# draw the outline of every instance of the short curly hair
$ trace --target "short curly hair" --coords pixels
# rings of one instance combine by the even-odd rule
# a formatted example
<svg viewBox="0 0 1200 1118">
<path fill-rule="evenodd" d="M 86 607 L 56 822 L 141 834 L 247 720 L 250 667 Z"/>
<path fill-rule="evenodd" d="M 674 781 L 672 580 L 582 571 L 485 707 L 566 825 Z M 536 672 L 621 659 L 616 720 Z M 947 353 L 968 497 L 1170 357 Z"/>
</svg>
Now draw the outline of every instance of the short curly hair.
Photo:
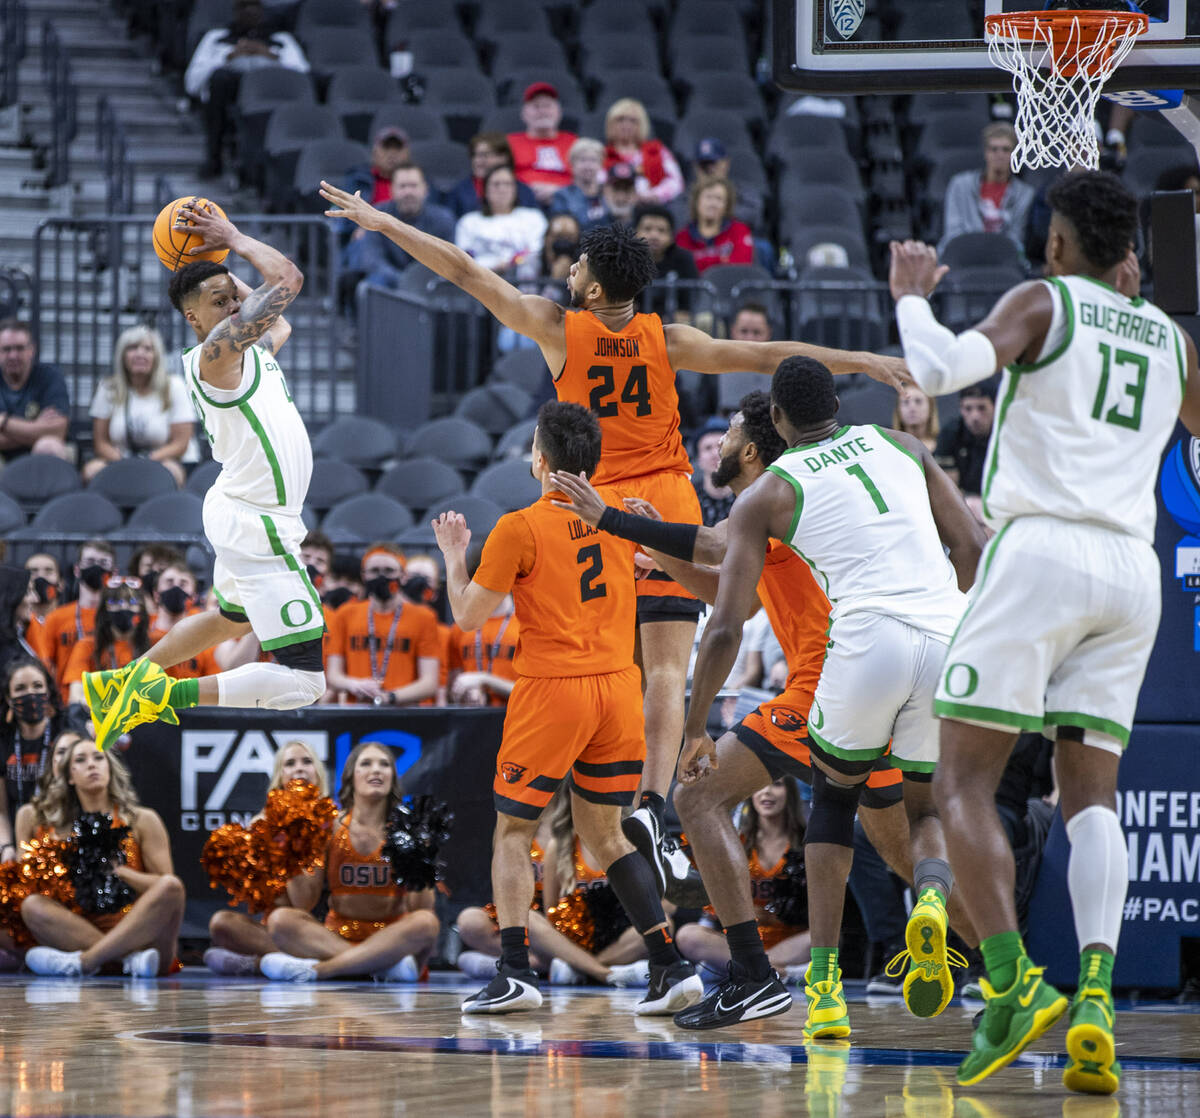
<svg viewBox="0 0 1200 1118">
<path fill-rule="evenodd" d="M 771 395 L 765 391 L 755 390 L 743 396 L 737 406 L 737 411 L 742 417 L 742 425 L 747 441 L 754 444 L 764 465 L 771 465 L 787 447 L 785 442 L 772 423 L 770 415 Z"/>
<path fill-rule="evenodd" d="M 580 241 L 580 252 L 587 255 L 587 267 L 608 297 L 616 302 L 621 303 L 633 300 L 651 283 L 657 278 L 657 268 L 647 241 L 637 236 L 629 226 L 619 223 L 592 229 L 584 233 Z"/>
<path fill-rule="evenodd" d="M 598 420 L 592 412 L 578 404 L 568 402 L 548 401 L 538 411 L 536 442 L 551 469 L 574 474 L 584 473 L 589 476 L 595 471 L 601 456 L 602 436 Z"/>
<path fill-rule="evenodd" d="M 773 376 L 771 386 L 771 399 L 795 428 L 803 428 L 833 418 L 837 410 L 838 402 L 832 373 L 824 364 L 810 357 L 792 356 L 781 362 Z"/>
<path fill-rule="evenodd" d="M 1121 262 L 1134 245 L 1137 225 L 1137 199 L 1113 173 L 1098 171 L 1077 171 L 1065 175 L 1054 184 L 1047 193 L 1047 201 L 1053 211 L 1069 222 L 1078 239 L 1079 247 L 1086 260 L 1095 268 L 1106 271 Z"/>
<path fill-rule="evenodd" d="M 184 304 L 204 281 L 218 275 L 229 274 L 229 270 L 225 265 L 211 261 L 195 261 L 180 268 L 173 274 L 169 282 L 168 296 L 175 309 L 182 312 Z"/>
</svg>

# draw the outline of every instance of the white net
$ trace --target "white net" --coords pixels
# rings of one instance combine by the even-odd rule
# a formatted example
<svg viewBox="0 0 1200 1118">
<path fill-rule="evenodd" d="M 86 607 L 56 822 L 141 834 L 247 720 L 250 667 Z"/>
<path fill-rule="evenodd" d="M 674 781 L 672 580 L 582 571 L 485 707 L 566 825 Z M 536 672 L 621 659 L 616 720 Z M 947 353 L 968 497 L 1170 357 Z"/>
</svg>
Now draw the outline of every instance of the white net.
<svg viewBox="0 0 1200 1118">
<path fill-rule="evenodd" d="M 1094 120 L 1097 100 L 1106 81 L 1130 51 L 1147 23 L 1129 15 L 1088 12 L 1083 22 L 1076 13 L 1023 13 L 988 18 L 986 35 L 991 62 L 1012 74 L 1018 109 L 1014 123 L 1018 140 L 1012 156 L 1013 169 L 1063 166 L 1096 169 L 1099 164 L 1098 136 Z"/>
</svg>

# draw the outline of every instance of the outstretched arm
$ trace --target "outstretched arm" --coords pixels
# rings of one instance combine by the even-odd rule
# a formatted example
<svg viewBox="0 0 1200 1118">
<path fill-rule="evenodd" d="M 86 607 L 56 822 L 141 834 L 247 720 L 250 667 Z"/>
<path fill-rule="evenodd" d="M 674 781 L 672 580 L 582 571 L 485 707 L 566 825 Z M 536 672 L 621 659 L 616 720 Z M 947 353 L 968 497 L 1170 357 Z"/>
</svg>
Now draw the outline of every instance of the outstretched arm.
<svg viewBox="0 0 1200 1118">
<path fill-rule="evenodd" d="M 280 348 L 289 338 L 292 331 L 290 323 L 280 314 L 273 323 L 259 339 L 257 345 L 276 355 Z M 230 274 L 242 302 L 244 310 L 247 301 L 253 297 L 255 291 L 238 277 Z"/>
<path fill-rule="evenodd" d="M 564 312 L 561 306 L 540 296 L 524 294 L 453 244 L 423 232 L 381 211 L 363 199 L 358 192 L 353 194 L 322 181 L 319 194 L 335 208 L 325 211 L 327 217 L 348 219 L 364 229 L 380 232 L 419 262 L 474 297 L 504 325 L 538 343 L 552 370 L 560 369 L 565 359 L 563 324 Z"/>
<path fill-rule="evenodd" d="M 504 599 L 507 593 L 490 590 L 473 581 L 467 571 L 466 552 L 472 535 L 462 515 L 448 510 L 432 522 L 437 542 L 445 559 L 447 596 L 455 622 L 466 632 L 479 629 Z"/>
</svg>

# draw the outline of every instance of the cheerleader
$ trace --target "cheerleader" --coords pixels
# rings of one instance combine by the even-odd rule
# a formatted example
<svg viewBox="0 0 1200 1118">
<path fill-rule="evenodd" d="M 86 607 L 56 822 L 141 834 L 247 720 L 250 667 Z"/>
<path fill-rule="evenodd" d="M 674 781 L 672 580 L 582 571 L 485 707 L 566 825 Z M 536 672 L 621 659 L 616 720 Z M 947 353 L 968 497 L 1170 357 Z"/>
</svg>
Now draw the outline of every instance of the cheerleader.
<svg viewBox="0 0 1200 1118">
<path fill-rule="evenodd" d="M 800 913 L 806 915 L 804 880 L 795 870 L 798 859 L 802 859 L 805 828 L 797 781 L 788 776 L 761 789 L 742 805 L 738 830 L 749 864 L 753 900 L 760 935 L 773 968 L 785 975 L 789 966 L 801 969 L 810 959 L 810 937 L 806 926 L 782 921 L 767 906 L 777 907 L 785 891 L 799 902 Z M 726 938 L 711 913 L 696 923 L 679 928 L 676 945 L 686 959 L 723 973 L 730 959 Z M 794 922 L 798 916 L 785 909 L 784 915 Z"/>
<path fill-rule="evenodd" d="M 15 823 L 16 841 L 18 849 L 38 835 L 38 831 L 47 831 L 53 828 L 47 814 L 47 801 L 65 757 L 71 748 L 78 742 L 91 740 L 74 730 L 64 730 L 52 741 L 49 753 L 44 757 L 42 767 L 38 774 L 33 798 L 18 810 Z"/>
<path fill-rule="evenodd" d="M 413 892 L 393 882 L 391 866 L 382 854 L 387 819 L 402 797 L 391 752 L 379 745 L 364 741 L 353 749 L 342 771 L 339 793 L 343 811 L 334 828 L 323 868 L 295 881 L 289 893 L 293 906 L 275 909 L 268 917 L 267 928 L 277 950 L 261 957 L 261 972 L 270 979 L 298 982 L 366 975 L 381 981 L 415 981 L 437 940 L 439 929 L 432 888 Z M 328 882 L 330 907 L 323 926 L 310 913 Z"/>
<path fill-rule="evenodd" d="M 110 815 L 113 827 L 127 826 L 130 831 L 123 844 L 124 862 L 115 868 L 115 877 L 130 889 L 133 901 L 116 911 L 98 915 L 82 915 L 39 893 L 25 898 L 21 908 L 22 919 L 39 946 L 30 949 L 24 960 L 29 969 L 40 975 L 78 976 L 95 974 L 106 964 L 121 961 L 123 972 L 136 978 L 163 975 L 173 969 L 177 936 L 183 916 L 186 897 L 183 883 L 174 875 L 167 833 L 158 814 L 140 805 L 128 773 L 121 761 L 109 752 L 100 752 L 92 741 L 82 738 L 69 748 L 56 770 L 42 808 L 46 822 L 34 837 L 71 838 L 74 825 L 84 813 Z M 86 907 L 91 899 L 77 895 L 76 904 Z"/>
<path fill-rule="evenodd" d="M 204 954 L 205 965 L 215 973 L 225 976 L 252 976 L 258 974 L 260 958 L 276 949 L 263 919 L 257 919 L 227 907 L 215 913 L 209 923 L 211 946 Z M 316 787 L 321 797 L 329 797 L 328 777 L 325 767 L 307 743 L 297 740 L 286 743 L 276 754 L 268 792 L 283 788 L 292 780 L 300 779 Z M 276 903 L 277 907 L 295 906 L 306 890 L 299 877 L 289 882 L 286 890 Z"/>
</svg>

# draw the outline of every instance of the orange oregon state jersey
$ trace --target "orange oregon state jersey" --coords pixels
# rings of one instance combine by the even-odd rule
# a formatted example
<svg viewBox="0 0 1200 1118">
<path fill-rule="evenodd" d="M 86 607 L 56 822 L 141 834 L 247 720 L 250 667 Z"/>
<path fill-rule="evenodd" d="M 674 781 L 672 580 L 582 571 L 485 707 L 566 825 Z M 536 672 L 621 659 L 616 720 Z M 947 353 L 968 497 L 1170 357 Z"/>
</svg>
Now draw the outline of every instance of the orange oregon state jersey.
<svg viewBox="0 0 1200 1118">
<path fill-rule="evenodd" d="M 830 606 L 827 598 L 818 586 L 807 563 L 789 547 L 772 538 L 769 545 L 758 587 L 758 594 L 776 637 L 779 641 L 789 669 L 786 689 L 814 692 L 822 670 L 828 637 Z"/>
<path fill-rule="evenodd" d="M 369 854 L 360 853 L 350 841 L 350 815 L 348 812 L 336 827 L 328 847 L 326 862 L 326 879 L 332 904 L 340 896 L 394 896 L 404 891 L 393 881 L 390 863 L 382 856 L 383 844 Z"/>
<path fill-rule="evenodd" d="M 596 487 L 667 470 L 691 476 L 692 468 L 680 434 L 675 372 L 669 362 L 663 324 L 656 314 L 638 314 L 619 332 L 610 331 L 591 311 L 568 311 L 565 316 L 566 361 L 555 384 L 558 400 L 587 406 L 599 419 L 603 439 L 601 462 L 590 480 Z"/>
<path fill-rule="evenodd" d="M 627 542 L 592 528 L 553 499 L 562 494 L 547 494 L 532 506 L 504 515 L 489 535 L 473 581 L 490 591 L 513 594 L 520 634 L 514 664 L 518 676 L 562 678 L 619 672 L 633 665 L 636 600 L 632 550 Z"/>
</svg>

